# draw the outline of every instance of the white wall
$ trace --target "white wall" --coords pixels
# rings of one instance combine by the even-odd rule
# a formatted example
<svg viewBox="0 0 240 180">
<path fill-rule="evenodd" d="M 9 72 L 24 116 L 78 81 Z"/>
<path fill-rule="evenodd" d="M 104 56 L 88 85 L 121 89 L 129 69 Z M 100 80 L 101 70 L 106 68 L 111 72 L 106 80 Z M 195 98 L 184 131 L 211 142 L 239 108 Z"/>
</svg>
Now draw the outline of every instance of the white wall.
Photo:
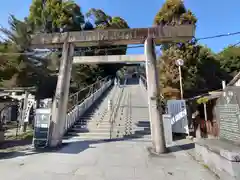
<svg viewBox="0 0 240 180">
<path fill-rule="evenodd" d="M 235 82 L 234 86 L 240 86 L 240 80 L 239 78 L 237 82 Z"/>
</svg>

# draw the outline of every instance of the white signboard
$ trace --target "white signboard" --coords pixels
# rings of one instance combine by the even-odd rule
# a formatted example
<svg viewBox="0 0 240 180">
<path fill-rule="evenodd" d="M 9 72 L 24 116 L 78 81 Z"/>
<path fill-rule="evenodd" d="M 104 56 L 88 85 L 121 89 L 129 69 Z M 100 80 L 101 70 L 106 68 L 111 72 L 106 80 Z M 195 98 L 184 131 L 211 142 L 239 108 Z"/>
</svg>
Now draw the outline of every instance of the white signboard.
<svg viewBox="0 0 240 180">
<path fill-rule="evenodd" d="M 185 100 L 170 100 L 167 102 L 168 114 L 169 114 L 173 117 L 171 119 L 172 129 L 173 133 L 182 133 L 189 134 L 189 129 L 188 124 L 187 113 Z"/>
</svg>

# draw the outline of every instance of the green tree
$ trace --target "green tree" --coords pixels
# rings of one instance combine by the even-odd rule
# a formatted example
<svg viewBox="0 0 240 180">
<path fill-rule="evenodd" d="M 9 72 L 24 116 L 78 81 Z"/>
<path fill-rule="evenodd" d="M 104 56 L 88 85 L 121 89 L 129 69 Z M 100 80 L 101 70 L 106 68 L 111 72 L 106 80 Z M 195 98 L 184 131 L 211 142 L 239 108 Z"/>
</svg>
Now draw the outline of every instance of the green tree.
<svg viewBox="0 0 240 180">
<path fill-rule="evenodd" d="M 0 28 L 0 31 L 5 34 L 7 38 L 4 44 L 5 44 L 1 52 L 9 53 L 7 56 L 3 56 L 6 60 L 9 68 L 8 68 L 4 72 L 2 80 L 2 86 L 10 88 L 14 86 L 36 86 L 40 89 L 41 84 L 44 82 L 46 88 L 44 93 L 49 91 L 46 89 L 52 86 L 46 84 L 50 79 L 56 79 L 55 71 L 52 67 L 52 61 L 49 61 L 48 57 L 43 58 L 40 56 L 31 55 L 26 53 L 33 53 L 34 51 L 29 48 L 30 42 L 30 36 L 32 32 L 32 26 L 26 18 L 24 22 L 19 20 L 13 15 L 10 15 L 9 22 L 10 28 L 8 29 L 4 28 Z M 50 88 L 49 92 L 53 92 Z M 9 65 L 12 65 L 10 69 Z M 49 82 L 52 83 L 52 80 Z"/>
<path fill-rule="evenodd" d="M 30 10 L 29 16 L 22 21 L 19 20 L 12 15 L 9 21 L 10 29 L 4 28 L 0 29 L 7 37 L 8 44 L 13 45 L 15 52 L 23 53 L 15 57 L 21 68 L 17 68 L 16 83 L 19 86 L 30 86 L 34 85 L 38 87 L 39 91 L 44 88 L 45 95 L 41 95 L 41 97 L 48 96 L 53 96 L 57 79 L 57 73 L 59 65 L 59 60 L 61 57 L 61 49 L 57 49 L 57 53 L 51 53 L 45 56 L 41 55 L 26 55 L 25 52 L 35 52 L 29 47 L 31 34 L 41 32 L 49 33 L 50 32 L 75 31 L 100 29 L 101 28 L 107 29 L 112 28 L 129 28 L 125 20 L 119 17 L 111 17 L 107 15 L 101 10 L 92 9 L 87 13 L 88 21 L 85 22 L 84 17 L 79 6 L 72 1 L 46 0 L 44 4 L 42 0 L 33 0 Z M 116 66 L 106 65 L 74 65 L 73 68 L 71 88 L 74 91 L 79 88 L 89 84 L 101 77 L 104 77 L 108 75 L 114 75 L 121 66 L 115 65 Z M 99 47 L 83 48 L 76 48 L 75 50 L 76 54 L 87 49 L 90 51 L 80 55 L 104 55 L 125 54 L 127 46 L 106 46 L 99 49 Z M 96 19 L 91 24 L 90 17 Z"/>
<path fill-rule="evenodd" d="M 179 47 L 187 47 L 189 43 L 169 43 L 167 44 L 165 43 L 161 45 L 161 47 L 162 55 L 158 63 L 159 70 L 160 76 L 160 83 L 163 88 L 163 95 L 165 91 L 169 93 L 167 94 L 174 94 L 179 91 L 179 85 L 178 70 L 175 65 L 175 61 L 178 56 L 179 56 L 179 51 L 180 53 Z M 169 25 L 190 24 L 194 24 L 198 21 L 197 20 L 193 13 L 185 8 L 183 1 L 179 0 L 166 0 L 166 2 L 165 2 L 157 13 L 154 19 L 154 25 Z"/>
<path fill-rule="evenodd" d="M 93 82 L 99 78 L 101 78 L 111 75 L 109 76 L 114 76 L 119 69 L 122 68 L 122 65 L 105 65 L 100 64 L 98 65 L 74 65 L 73 68 L 72 78 L 74 83 L 75 82 L 73 86 L 77 87 L 81 87 L 88 84 Z M 84 27 L 84 30 L 103 29 L 114 29 L 129 28 L 127 22 L 123 19 L 119 17 L 111 17 L 101 10 L 92 8 L 86 14 L 87 20 Z M 83 54 L 89 56 L 96 55 L 94 56 L 103 55 L 122 55 L 126 54 L 126 52 L 127 46 L 103 46 L 99 47 L 83 48 L 79 48 L 80 52 L 90 48 L 90 52 Z"/>
<path fill-rule="evenodd" d="M 218 54 L 221 66 L 221 68 L 222 68 L 233 77 L 239 72 L 240 66 L 240 47 L 238 46 L 233 46 L 231 45 L 227 47 L 222 51 Z"/>
<path fill-rule="evenodd" d="M 185 96 L 190 96 L 195 95 L 206 92 L 210 90 L 215 90 L 221 87 L 221 80 L 227 78 L 226 73 L 222 70 L 218 60 L 218 56 L 214 54 L 211 50 L 206 47 L 200 45 L 194 41 L 189 42 L 181 43 L 175 43 L 163 44 L 161 48 L 162 54 L 159 59 L 158 63 L 160 78 L 160 83 L 163 88 L 163 92 L 170 94 L 169 91 L 175 92 L 179 91 L 179 75 L 178 68 L 175 63 L 177 59 L 184 59 L 184 66 L 182 67 L 183 87 Z M 197 19 L 191 11 L 191 10 L 185 8 L 183 1 L 179 0 L 167 0 L 163 5 L 160 10 L 156 15 L 154 20 L 154 24 L 159 25 L 164 25 L 171 24 L 169 25 L 190 24 L 196 25 Z"/>
<path fill-rule="evenodd" d="M 228 74 L 221 68 L 217 55 L 212 52 L 206 47 L 199 45 L 187 45 L 186 47 L 178 48 L 177 46 L 173 46 L 163 52 L 161 58 L 159 62 L 159 66 L 160 80 L 162 87 L 167 88 L 168 90 L 172 88 L 172 91 L 176 91 L 176 89 L 179 89 L 179 74 L 178 69 L 175 63 L 177 59 L 184 59 L 184 65 L 182 68 L 183 88 L 186 96 L 192 96 L 196 95 L 221 88 L 221 81 L 229 78 Z"/>
<path fill-rule="evenodd" d="M 126 21 L 120 17 L 112 17 L 103 12 L 101 9 L 97 9 L 91 8 L 86 14 L 87 19 L 88 17 L 88 22 L 92 22 L 91 21 L 95 24 L 92 26 L 96 29 L 125 29 L 129 28 L 129 27 Z M 99 47 L 93 47 L 95 56 L 96 55 L 122 55 L 126 54 L 127 46 L 123 45 L 118 45 L 120 46 L 101 46 L 100 50 Z M 107 75 L 115 75 L 118 69 L 122 68 L 123 66 L 119 64 L 114 64 L 116 65 L 99 65 L 99 68 L 105 73 L 105 77 Z"/>
<path fill-rule="evenodd" d="M 15 85 L 16 76 L 15 74 L 19 71 L 20 67 L 19 65 L 18 58 L 15 57 L 17 56 L 12 56 L 0 55 L 0 86 L 3 87 L 11 87 L 14 83 Z M 16 49 L 8 43 L 4 42 L 0 42 L 0 52 L 3 53 L 11 53 L 16 52 Z"/>
<path fill-rule="evenodd" d="M 156 15 L 154 19 L 154 24 L 159 25 L 164 25 L 169 24 L 173 25 L 184 24 L 196 24 L 197 20 L 193 13 L 189 10 L 186 9 L 182 0 L 166 0 L 166 1 L 163 5 L 160 10 Z"/>
<path fill-rule="evenodd" d="M 30 22 L 34 24 L 34 31 L 54 32 L 67 31 L 77 31 L 81 30 L 82 23 L 83 25 L 84 23 L 84 17 L 79 6 L 73 1 L 50 0 L 46 0 L 44 4 L 42 0 L 33 0 L 32 4 L 30 7 L 30 13 L 28 18 Z"/>
</svg>

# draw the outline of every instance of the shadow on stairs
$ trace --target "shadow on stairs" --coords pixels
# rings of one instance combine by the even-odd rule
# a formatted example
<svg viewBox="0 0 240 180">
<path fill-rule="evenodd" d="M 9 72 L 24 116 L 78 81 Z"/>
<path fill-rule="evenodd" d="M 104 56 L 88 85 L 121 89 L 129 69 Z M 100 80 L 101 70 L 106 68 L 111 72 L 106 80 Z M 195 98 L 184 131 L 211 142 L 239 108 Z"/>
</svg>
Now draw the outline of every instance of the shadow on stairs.
<svg viewBox="0 0 240 180">
<path fill-rule="evenodd" d="M 107 113 L 106 108 L 107 110 L 107 104 L 105 103 L 109 94 L 113 89 L 114 86 L 110 86 L 110 88 L 105 91 L 93 105 L 89 107 L 89 108 L 74 124 L 66 133 L 63 139 L 63 140 L 76 139 L 82 140 L 91 139 L 96 139 L 93 137 L 102 132 L 101 131 L 100 129 L 95 132 L 92 132 L 93 129 L 89 129 L 89 128 L 93 128 L 92 125 L 89 127 L 90 124 L 92 124 L 96 123 L 96 127 L 98 125 L 97 122 L 97 120 L 101 120 L 106 114 Z M 99 139 L 100 137 L 96 138 Z M 108 131 L 107 131 L 108 133 L 110 132 Z"/>
</svg>

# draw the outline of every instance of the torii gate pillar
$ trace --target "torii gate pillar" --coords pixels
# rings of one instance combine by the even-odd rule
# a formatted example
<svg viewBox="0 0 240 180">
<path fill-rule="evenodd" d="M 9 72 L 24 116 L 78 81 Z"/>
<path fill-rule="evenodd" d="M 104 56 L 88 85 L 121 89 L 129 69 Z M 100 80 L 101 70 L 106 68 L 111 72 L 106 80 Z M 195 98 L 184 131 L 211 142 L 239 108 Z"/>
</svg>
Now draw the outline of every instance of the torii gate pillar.
<svg viewBox="0 0 240 180">
<path fill-rule="evenodd" d="M 74 45 L 70 43 L 66 42 L 63 45 L 62 57 L 60 66 L 58 79 L 57 83 L 55 96 L 53 102 L 52 109 L 52 113 L 50 129 L 50 136 L 48 144 L 51 147 L 55 147 L 61 144 L 62 142 L 62 138 L 64 131 L 65 121 L 66 117 L 68 100 L 70 81 L 72 66 L 74 50 Z"/>
<path fill-rule="evenodd" d="M 148 94 L 149 114 L 150 121 L 151 125 L 151 132 L 153 147 L 151 148 L 151 152 L 158 154 L 160 154 L 166 152 L 166 146 L 164 134 L 164 130 L 162 118 L 162 110 L 160 104 L 159 97 L 160 99 L 159 79 L 157 70 L 156 61 L 155 45 L 153 39 L 154 38 L 148 37 L 145 41 L 145 46 L 146 66 L 146 72 L 147 78 Z"/>
</svg>

